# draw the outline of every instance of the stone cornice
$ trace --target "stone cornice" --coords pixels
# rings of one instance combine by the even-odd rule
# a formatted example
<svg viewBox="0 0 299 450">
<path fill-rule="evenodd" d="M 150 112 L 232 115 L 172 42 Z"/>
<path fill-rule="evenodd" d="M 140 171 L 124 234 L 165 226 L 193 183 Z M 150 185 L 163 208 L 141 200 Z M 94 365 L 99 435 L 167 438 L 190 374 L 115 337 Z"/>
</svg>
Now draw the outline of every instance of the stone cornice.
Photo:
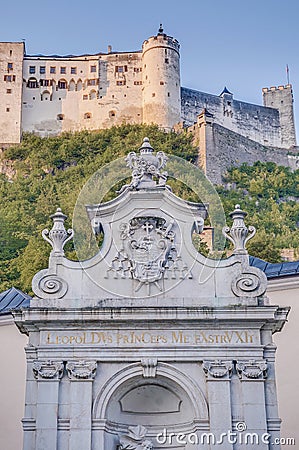
<svg viewBox="0 0 299 450">
<path fill-rule="evenodd" d="M 114 308 L 84 308 L 80 309 L 32 308 L 14 313 L 15 321 L 21 331 L 27 333 L 30 331 L 55 328 L 58 322 L 61 324 L 80 323 L 84 322 L 86 326 L 93 326 L 101 321 L 104 327 L 115 326 L 118 324 L 143 324 L 149 322 L 159 324 L 173 323 L 194 326 L 209 326 L 217 320 L 219 322 L 225 322 L 227 326 L 234 326 L 245 327 L 261 328 L 265 326 L 276 331 L 281 328 L 287 317 L 290 308 L 281 308 L 277 306 L 258 306 L 218 307 L 210 308 L 206 307 L 174 308 L 170 307 L 166 308 L 147 308 L 143 307 L 137 308 L 119 308 L 115 306 Z"/>
</svg>

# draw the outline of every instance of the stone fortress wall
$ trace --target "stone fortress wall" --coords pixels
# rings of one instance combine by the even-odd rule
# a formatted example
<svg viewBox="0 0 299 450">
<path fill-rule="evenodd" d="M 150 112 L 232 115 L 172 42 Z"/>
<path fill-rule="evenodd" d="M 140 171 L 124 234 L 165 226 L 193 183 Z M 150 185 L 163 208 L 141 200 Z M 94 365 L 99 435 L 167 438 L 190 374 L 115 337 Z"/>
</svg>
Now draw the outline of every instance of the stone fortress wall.
<svg viewBox="0 0 299 450">
<path fill-rule="evenodd" d="M 144 41 L 142 50 L 130 52 L 113 52 L 110 45 L 107 53 L 76 56 L 30 56 L 25 53 L 24 43 L 0 43 L 0 147 L 20 142 L 23 131 L 36 133 L 42 136 L 56 135 L 63 131 L 91 130 L 105 128 L 126 123 L 154 123 L 166 130 L 176 129 L 192 132 L 199 148 L 200 164 L 214 182 L 221 182 L 223 172 L 228 168 L 228 164 L 269 160 L 292 167 L 298 167 L 299 160 L 297 154 L 293 107 L 292 85 L 267 88 L 262 89 L 264 106 L 251 104 L 234 99 L 233 94 L 225 88 L 219 96 L 185 88 L 180 86 L 180 58 L 178 41 L 164 33 L 161 26 L 158 33 Z M 203 116 L 212 124 L 211 130 L 200 130 Z M 220 146 L 215 148 L 216 140 Z"/>
</svg>

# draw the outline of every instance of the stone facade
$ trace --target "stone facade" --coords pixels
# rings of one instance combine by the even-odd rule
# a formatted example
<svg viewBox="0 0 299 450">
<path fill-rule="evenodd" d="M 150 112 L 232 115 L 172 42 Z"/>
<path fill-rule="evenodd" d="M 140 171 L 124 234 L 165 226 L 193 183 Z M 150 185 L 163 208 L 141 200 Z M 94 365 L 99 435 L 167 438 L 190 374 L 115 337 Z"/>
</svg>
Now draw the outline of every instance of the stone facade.
<svg viewBox="0 0 299 450">
<path fill-rule="evenodd" d="M 52 246 L 48 268 L 37 273 L 33 280 L 34 297 L 28 310 L 15 311 L 15 320 L 21 331 L 28 334 L 26 406 L 24 420 L 24 450 L 85 449 L 117 450 L 130 449 L 212 449 L 218 445 L 214 440 L 224 439 L 224 449 L 244 449 L 242 432 L 253 433 L 257 448 L 274 449 L 273 441 L 279 437 L 280 421 L 278 414 L 275 380 L 275 349 L 271 335 L 281 330 L 286 320 L 289 308 L 270 304 L 265 294 L 267 283 L 263 272 L 250 266 L 245 244 L 255 234 L 255 228 L 244 225 L 244 213 L 237 204 L 231 215 L 233 222 L 231 228 L 225 227 L 223 232 L 234 244 L 233 254 L 228 260 L 215 261 L 198 254 L 192 244 L 191 235 L 202 231 L 206 214 L 206 205 L 185 202 L 173 194 L 167 186 L 166 157 L 162 152 L 155 153 L 146 138 L 138 155 L 130 153 L 126 161 L 132 170 L 132 180 L 115 199 L 107 203 L 87 205 L 87 214 L 94 231 L 103 230 L 105 236 L 101 250 L 91 259 L 79 262 L 65 259 L 63 246 L 74 233 L 64 228 L 65 217 L 59 209 L 53 216 L 53 229 L 43 231 L 43 236 Z M 227 437 L 227 433 L 235 433 L 239 441 L 234 443 Z"/>
</svg>

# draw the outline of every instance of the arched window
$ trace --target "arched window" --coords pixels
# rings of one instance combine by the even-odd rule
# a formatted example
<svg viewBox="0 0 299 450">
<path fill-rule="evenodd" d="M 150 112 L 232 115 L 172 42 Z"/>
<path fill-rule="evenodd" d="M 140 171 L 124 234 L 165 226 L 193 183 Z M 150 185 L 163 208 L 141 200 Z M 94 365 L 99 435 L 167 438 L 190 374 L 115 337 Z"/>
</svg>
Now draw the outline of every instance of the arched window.
<svg viewBox="0 0 299 450">
<path fill-rule="evenodd" d="M 84 114 L 84 119 L 91 119 L 92 115 L 90 112 L 88 112 Z"/>
<path fill-rule="evenodd" d="M 82 81 L 80 78 L 77 82 L 76 90 L 78 91 L 82 90 Z"/>
<path fill-rule="evenodd" d="M 57 120 L 61 120 L 59 121 L 64 120 L 64 115 L 62 114 L 58 114 L 57 116 Z"/>
<path fill-rule="evenodd" d="M 109 118 L 114 118 L 116 116 L 116 112 L 114 110 L 110 110 L 112 111 L 109 111 Z"/>
<path fill-rule="evenodd" d="M 97 94 L 96 90 L 91 90 L 89 95 L 90 99 L 96 99 L 97 98 Z"/>
<path fill-rule="evenodd" d="M 76 85 L 74 79 L 71 79 L 69 83 L 69 91 L 75 91 L 76 87 Z"/>
<path fill-rule="evenodd" d="M 38 82 L 36 78 L 31 77 L 31 79 L 30 77 L 27 83 L 27 87 L 30 88 L 37 88 L 39 87 Z"/>
<path fill-rule="evenodd" d="M 41 100 L 43 101 L 47 101 L 51 100 L 51 96 L 50 92 L 46 90 L 47 91 L 43 91 L 43 93 L 41 95 Z"/>
<path fill-rule="evenodd" d="M 60 79 L 58 82 L 58 89 L 67 89 L 67 81 L 64 79 Z"/>
</svg>

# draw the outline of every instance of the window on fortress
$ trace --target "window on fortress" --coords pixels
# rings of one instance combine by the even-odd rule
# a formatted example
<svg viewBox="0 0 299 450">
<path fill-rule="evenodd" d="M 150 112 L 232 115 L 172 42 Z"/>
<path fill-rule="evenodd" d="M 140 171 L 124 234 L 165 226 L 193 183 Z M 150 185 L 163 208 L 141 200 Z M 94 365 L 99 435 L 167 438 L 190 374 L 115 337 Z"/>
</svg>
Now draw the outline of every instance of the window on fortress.
<svg viewBox="0 0 299 450">
<path fill-rule="evenodd" d="M 59 80 L 58 83 L 58 89 L 67 89 L 67 82 L 64 80 Z"/>
<path fill-rule="evenodd" d="M 64 120 L 64 115 L 62 114 L 58 114 L 57 116 L 57 120 Z"/>
<path fill-rule="evenodd" d="M 165 58 L 165 63 L 168 64 L 169 63 L 169 59 L 167 58 Z"/>
<path fill-rule="evenodd" d="M 46 72 L 46 67 L 44 66 L 40 66 L 39 70 L 40 68 L 40 74 L 45 74 Z"/>
<path fill-rule="evenodd" d="M 96 72 L 96 65 L 92 65 L 91 67 L 90 65 L 90 72 Z"/>
<path fill-rule="evenodd" d="M 140 67 L 136 68 L 135 66 L 134 71 L 135 72 L 141 72 L 142 70 L 142 68 Z"/>
<path fill-rule="evenodd" d="M 7 65 L 7 70 L 10 71 L 8 70 L 13 70 L 13 63 L 9 62 Z"/>
<path fill-rule="evenodd" d="M 34 89 L 39 87 L 38 84 L 37 80 L 35 78 L 31 78 L 28 80 L 27 87 L 30 88 Z"/>
<path fill-rule="evenodd" d="M 46 79 L 41 79 L 40 82 L 40 86 L 44 86 L 47 87 L 52 85 L 52 80 Z"/>
<path fill-rule="evenodd" d="M 160 81 L 160 85 L 164 85 L 164 82 L 162 81 Z"/>
<path fill-rule="evenodd" d="M 155 93 L 152 93 L 152 97 L 155 97 Z"/>
<path fill-rule="evenodd" d="M 142 81 L 134 81 L 134 85 L 142 85 Z"/>
<path fill-rule="evenodd" d="M 88 100 L 88 95 L 84 94 L 83 96 L 83 100 Z"/>
<path fill-rule="evenodd" d="M 56 72 L 56 67 L 52 66 L 50 68 L 50 72 L 51 74 L 55 74 Z"/>
<path fill-rule="evenodd" d="M 96 86 L 97 82 L 97 80 L 95 79 L 91 79 L 87 80 L 87 85 L 90 86 Z"/>
<path fill-rule="evenodd" d="M 6 112 L 10 112 L 10 108 L 8 106 L 6 109 Z"/>
<path fill-rule="evenodd" d="M 124 80 L 120 80 L 116 82 L 117 87 L 118 86 L 122 86 L 125 85 L 125 81 Z"/>
<path fill-rule="evenodd" d="M 84 115 L 84 119 L 91 119 L 91 115 L 92 117 L 91 113 L 85 113 Z"/>
<path fill-rule="evenodd" d="M 12 89 L 7 89 L 6 92 L 7 94 L 11 94 L 12 93 Z"/>
<path fill-rule="evenodd" d="M 8 82 L 12 82 L 13 79 L 11 75 L 4 75 L 4 81 Z"/>
<path fill-rule="evenodd" d="M 71 67 L 71 74 L 76 74 L 77 72 L 77 67 Z"/>
<path fill-rule="evenodd" d="M 66 67 L 61 67 L 60 70 L 61 75 L 62 74 L 66 74 Z"/>
<path fill-rule="evenodd" d="M 117 66 L 115 67 L 115 71 L 116 73 L 120 73 L 127 72 L 127 67 L 126 65 L 124 66 Z"/>
<path fill-rule="evenodd" d="M 29 66 L 29 73 L 31 74 L 35 74 L 36 68 L 35 66 Z"/>
</svg>

